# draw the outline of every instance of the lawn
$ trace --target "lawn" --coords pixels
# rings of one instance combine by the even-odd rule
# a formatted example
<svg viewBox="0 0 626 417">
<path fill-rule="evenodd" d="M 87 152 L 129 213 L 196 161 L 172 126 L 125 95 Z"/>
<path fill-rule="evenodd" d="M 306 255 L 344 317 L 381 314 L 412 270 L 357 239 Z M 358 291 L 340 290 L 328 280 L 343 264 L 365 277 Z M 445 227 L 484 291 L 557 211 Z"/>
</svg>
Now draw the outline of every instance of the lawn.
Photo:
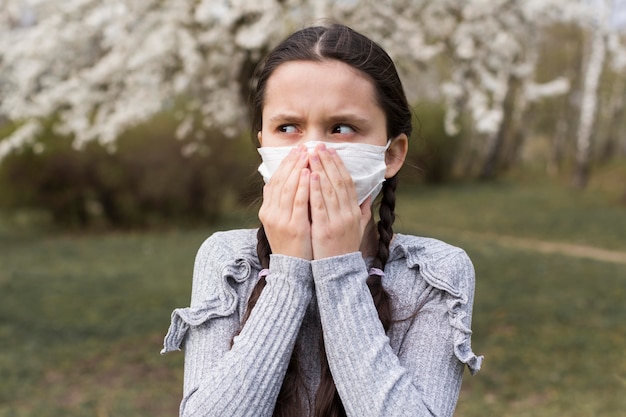
<svg viewBox="0 0 626 417">
<path fill-rule="evenodd" d="M 474 350 L 486 357 L 482 371 L 473 377 L 466 376 L 456 416 L 619 417 L 626 412 L 626 263 L 601 261 L 565 253 L 551 253 L 508 245 L 501 236 L 596 247 L 619 253 L 626 251 L 626 209 L 590 192 L 581 194 L 551 184 L 523 185 L 505 181 L 480 185 L 459 184 L 436 188 L 404 188 L 399 195 L 397 231 L 437 237 L 465 248 L 474 262 L 478 276 L 474 314 Z M 188 305 L 194 252 L 213 229 L 156 231 L 143 233 L 63 234 L 10 227 L 7 222 L 0 224 L 0 417 L 112 416 L 176 416 L 182 381 L 182 354 L 158 355 L 172 308 Z M 254 225 L 254 213 L 235 214 L 217 229 Z"/>
</svg>

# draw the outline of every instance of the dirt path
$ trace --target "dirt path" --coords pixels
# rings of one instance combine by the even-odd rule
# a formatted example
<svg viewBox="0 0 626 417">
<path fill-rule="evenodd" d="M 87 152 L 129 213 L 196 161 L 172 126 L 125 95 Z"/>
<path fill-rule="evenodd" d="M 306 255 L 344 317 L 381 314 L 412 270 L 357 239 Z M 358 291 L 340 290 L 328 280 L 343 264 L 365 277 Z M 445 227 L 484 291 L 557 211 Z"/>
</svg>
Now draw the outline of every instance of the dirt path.
<svg viewBox="0 0 626 417">
<path fill-rule="evenodd" d="M 579 258 L 585 258 L 599 261 L 622 264 L 626 264 L 626 251 L 609 250 L 591 246 L 571 244 L 559 242 L 553 242 L 527 238 L 522 238 L 507 236 L 469 232 L 461 232 L 460 235 L 464 237 L 489 241 L 493 242 L 502 246 L 513 248 L 550 254 L 552 253 Z"/>
</svg>

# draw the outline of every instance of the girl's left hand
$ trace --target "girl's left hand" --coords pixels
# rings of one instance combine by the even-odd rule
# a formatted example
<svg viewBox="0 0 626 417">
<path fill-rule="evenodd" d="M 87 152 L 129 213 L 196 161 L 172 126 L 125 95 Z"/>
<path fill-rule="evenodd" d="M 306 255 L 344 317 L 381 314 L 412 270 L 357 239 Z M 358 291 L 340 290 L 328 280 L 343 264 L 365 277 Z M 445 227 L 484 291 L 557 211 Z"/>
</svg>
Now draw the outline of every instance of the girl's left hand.
<svg viewBox="0 0 626 417">
<path fill-rule="evenodd" d="M 310 186 L 311 234 L 313 254 L 313 259 L 320 259 L 355 252 L 359 250 L 366 225 L 371 218 L 370 197 L 360 207 L 357 202 L 357 195 L 351 176 L 335 150 L 326 148 L 323 144 L 317 147 L 309 159 L 311 171 Z"/>
</svg>

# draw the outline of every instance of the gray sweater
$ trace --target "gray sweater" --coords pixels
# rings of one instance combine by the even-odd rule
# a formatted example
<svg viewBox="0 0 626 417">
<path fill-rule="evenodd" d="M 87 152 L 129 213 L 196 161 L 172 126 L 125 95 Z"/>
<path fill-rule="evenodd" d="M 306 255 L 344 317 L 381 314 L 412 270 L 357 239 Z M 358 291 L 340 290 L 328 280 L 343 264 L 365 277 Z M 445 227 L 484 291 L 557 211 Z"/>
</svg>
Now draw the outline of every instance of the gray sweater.
<svg viewBox="0 0 626 417">
<path fill-rule="evenodd" d="M 300 350 L 300 364 L 308 397 L 306 405 L 313 404 L 320 377 L 319 337 L 323 331 L 328 362 L 348 417 L 391 416 L 452 416 L 456 405 L 465 363 L 473 375 L 480 369 L 482 359 L 472 352 L 470 343 L 474 280 L 473 266 L 464 251 L 437 240 L 397 234 L 390 245 L 390 255 L 382 282 L 391 297 L 393 323 L 386 335 L 380 322 L 367 285 L 368 261 L 358 252 L 326 259 L 310 261 L 272 254 L 265 288 L 243 329 L 234 339 L 261 268 L 256 253 L 256 230 L 235 230 L 216 233 L 205 241 L 197 255 L 194 268 L 191 307 L 174 310 L 162 353 L 185 347 L 185 374 L 180 416 L 271 416 L 294 347 Z"/>
</svg>

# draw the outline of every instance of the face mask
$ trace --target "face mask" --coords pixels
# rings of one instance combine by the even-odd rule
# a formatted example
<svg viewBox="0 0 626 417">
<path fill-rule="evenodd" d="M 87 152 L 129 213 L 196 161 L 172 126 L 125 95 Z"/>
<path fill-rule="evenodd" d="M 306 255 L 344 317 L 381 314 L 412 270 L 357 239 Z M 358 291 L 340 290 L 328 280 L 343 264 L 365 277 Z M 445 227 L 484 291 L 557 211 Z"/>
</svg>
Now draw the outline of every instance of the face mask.
<svg viewBox="0 0 626 417">
<path fill-rule="evenodd" d="M 336 150 L 351 176 L 355 186 L 359 205 L 371 195 L 373 200 L 378 194 L 382 188 L 382 184 L 385 179 L 386 166 L 385 161 L 385 153 L 389 146 L 390 140 L 385 147 L 359 143 L 342 143 L 311 141 L 304 144 L 311 153 L 317 145 L 323 143 L 329 148 Z M 263 161 L 258 169 L 266 184 L 284 159 L 295 146 L 285 146 L 283 147 L 262 147 L 257 149 Z"/>
</svg>

